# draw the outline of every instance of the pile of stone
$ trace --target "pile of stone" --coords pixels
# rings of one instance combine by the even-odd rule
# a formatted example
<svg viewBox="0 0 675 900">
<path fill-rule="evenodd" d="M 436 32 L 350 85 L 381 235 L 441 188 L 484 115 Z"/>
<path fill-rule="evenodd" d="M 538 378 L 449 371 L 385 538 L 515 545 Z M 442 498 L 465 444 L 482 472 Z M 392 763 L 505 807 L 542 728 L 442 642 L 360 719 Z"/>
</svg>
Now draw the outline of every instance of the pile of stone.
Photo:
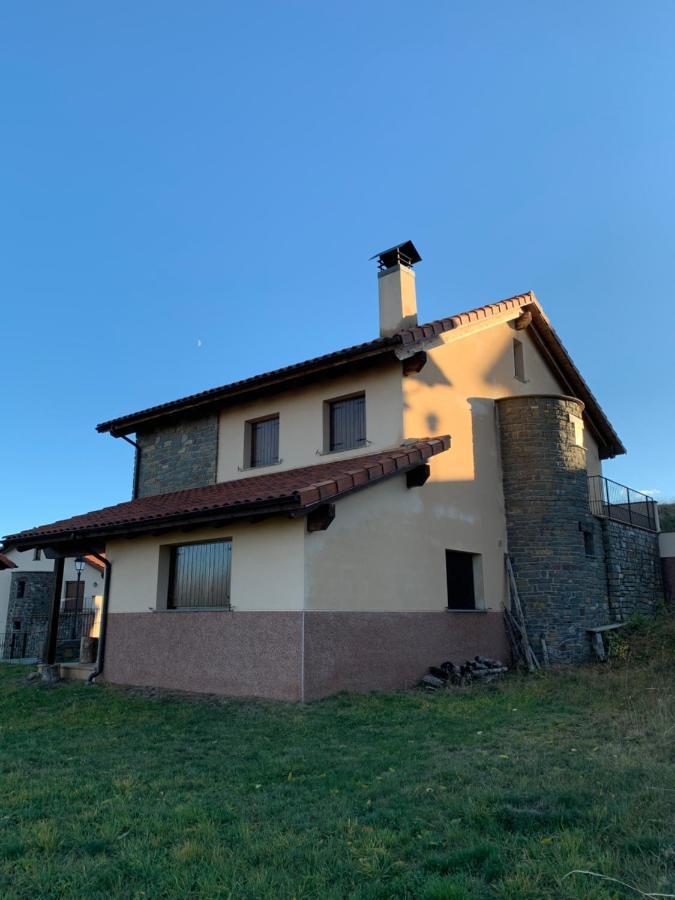
<svg viewBox="0 0 675 900">
<path fill-rule="evenodd" d="M 420 682 L 421 686 L 427 689 L 435 690 L 451 686 L 465 686 L 470 684 L 474 681 L 481 682 L 489 682 L 507 673 L 508 669 L 501 661 L 478 655 L 472 660 L 466 661 L 464 665 L 457 665 L 450 661 L 443 662 L 439 667 L 431 666 Z"/>
</svg>

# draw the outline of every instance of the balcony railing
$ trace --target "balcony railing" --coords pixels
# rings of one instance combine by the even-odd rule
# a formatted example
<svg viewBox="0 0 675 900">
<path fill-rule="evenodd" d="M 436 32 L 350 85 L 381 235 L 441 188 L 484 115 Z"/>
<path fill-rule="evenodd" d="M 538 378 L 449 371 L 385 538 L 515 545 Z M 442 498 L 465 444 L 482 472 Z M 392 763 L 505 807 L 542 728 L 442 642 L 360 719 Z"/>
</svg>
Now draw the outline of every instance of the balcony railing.
<svg viewBox="0 0 675 900">
<path fill-rule="evenodd" d="M 589 476 L 589 497 L 591 512 L 595 515 L 646 529 L 654 532 L 658 531 L 658 522 L 656 510 L 656 503 L 652 497 L 606 478 L 602 476 Z"/>
</svg>

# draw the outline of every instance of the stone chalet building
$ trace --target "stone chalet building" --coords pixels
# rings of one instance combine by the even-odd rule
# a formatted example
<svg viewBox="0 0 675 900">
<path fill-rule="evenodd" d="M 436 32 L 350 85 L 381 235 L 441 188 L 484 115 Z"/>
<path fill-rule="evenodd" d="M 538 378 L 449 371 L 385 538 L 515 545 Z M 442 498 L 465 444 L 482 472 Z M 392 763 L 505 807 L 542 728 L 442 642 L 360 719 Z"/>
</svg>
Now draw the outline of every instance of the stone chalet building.
<svg viewBox="0 0 675 900">
<path fill-rule="evenodd" d="M 369 342 L 104 422 L 97 429 L 135 444 L 133 500 L 5 537 L 6 547 L 41 548 L 54 559 L 57 583 L 61 558 L 86 553 L 104 555 L 107 570 L 97 665 L 91 674 L 108 682 L 306 701 L 341 690 L 391 690 L 414 685 L 430 663 L 482 654 L 508 658 L 503 609 L 510 603 L 504 556 L 509 554 L 535 653 L 544 637 L 552 662 L 583 660 L 591 654 L 590 628 L 621 621 L 636 611 L 650 612 L 663 602 L 655 506 L 651 498 L 618 487 L 602 477 L 602 460 L 624 453 L 624 446 L 531 292 L 425 324 L 418 324 L 414 266 L 421 259 L 411 241 L 379 254 L 380 336 Z"/>
</svg>

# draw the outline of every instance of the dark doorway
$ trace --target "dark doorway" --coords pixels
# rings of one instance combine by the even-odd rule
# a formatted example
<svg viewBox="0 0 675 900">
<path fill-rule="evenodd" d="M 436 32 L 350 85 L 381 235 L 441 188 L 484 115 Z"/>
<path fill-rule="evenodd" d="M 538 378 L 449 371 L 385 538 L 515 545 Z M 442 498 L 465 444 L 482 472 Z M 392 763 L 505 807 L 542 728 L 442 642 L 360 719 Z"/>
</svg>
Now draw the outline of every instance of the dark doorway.
<svg viewBox="0 0 675 900">
<path fill-rule="evenodd" d="M 472 610 L 476 609 L 474 577 L 474 554 L 446 549 L 446 568 L 448 608 L 454 610 Z"/>
</svg>

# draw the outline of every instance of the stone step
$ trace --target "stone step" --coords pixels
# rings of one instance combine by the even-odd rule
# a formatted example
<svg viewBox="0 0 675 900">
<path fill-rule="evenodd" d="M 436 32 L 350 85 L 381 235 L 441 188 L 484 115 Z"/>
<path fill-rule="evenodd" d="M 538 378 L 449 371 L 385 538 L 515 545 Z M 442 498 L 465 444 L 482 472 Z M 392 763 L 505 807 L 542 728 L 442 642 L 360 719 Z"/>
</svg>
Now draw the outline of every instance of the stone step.
<svg viewBox="0 0 675 900">
<path fill-rule="evenodd" d="M 71 663 L 61 663 L 59 667 L 60 673 L 60 677 L 66 680 L 76 680 L 85 681 L 91 674 L 94 670 L 94 665 L 75 662 Z"/>
<path fill-rule="evenodd" d="M 58 677 L 65 680 L 76 680 L 85 681 L 94 670 L 95 666 L 92 664 L 87 664 L 75 662 L 69 663 L 59 663 L 53 667 L 49 667 L 44 664 L 39 664 L 37 667 L 39 673 L 44 676 L 47 670 L 50 668 L 54 669 L 58 667 Z"/>
</svg>

